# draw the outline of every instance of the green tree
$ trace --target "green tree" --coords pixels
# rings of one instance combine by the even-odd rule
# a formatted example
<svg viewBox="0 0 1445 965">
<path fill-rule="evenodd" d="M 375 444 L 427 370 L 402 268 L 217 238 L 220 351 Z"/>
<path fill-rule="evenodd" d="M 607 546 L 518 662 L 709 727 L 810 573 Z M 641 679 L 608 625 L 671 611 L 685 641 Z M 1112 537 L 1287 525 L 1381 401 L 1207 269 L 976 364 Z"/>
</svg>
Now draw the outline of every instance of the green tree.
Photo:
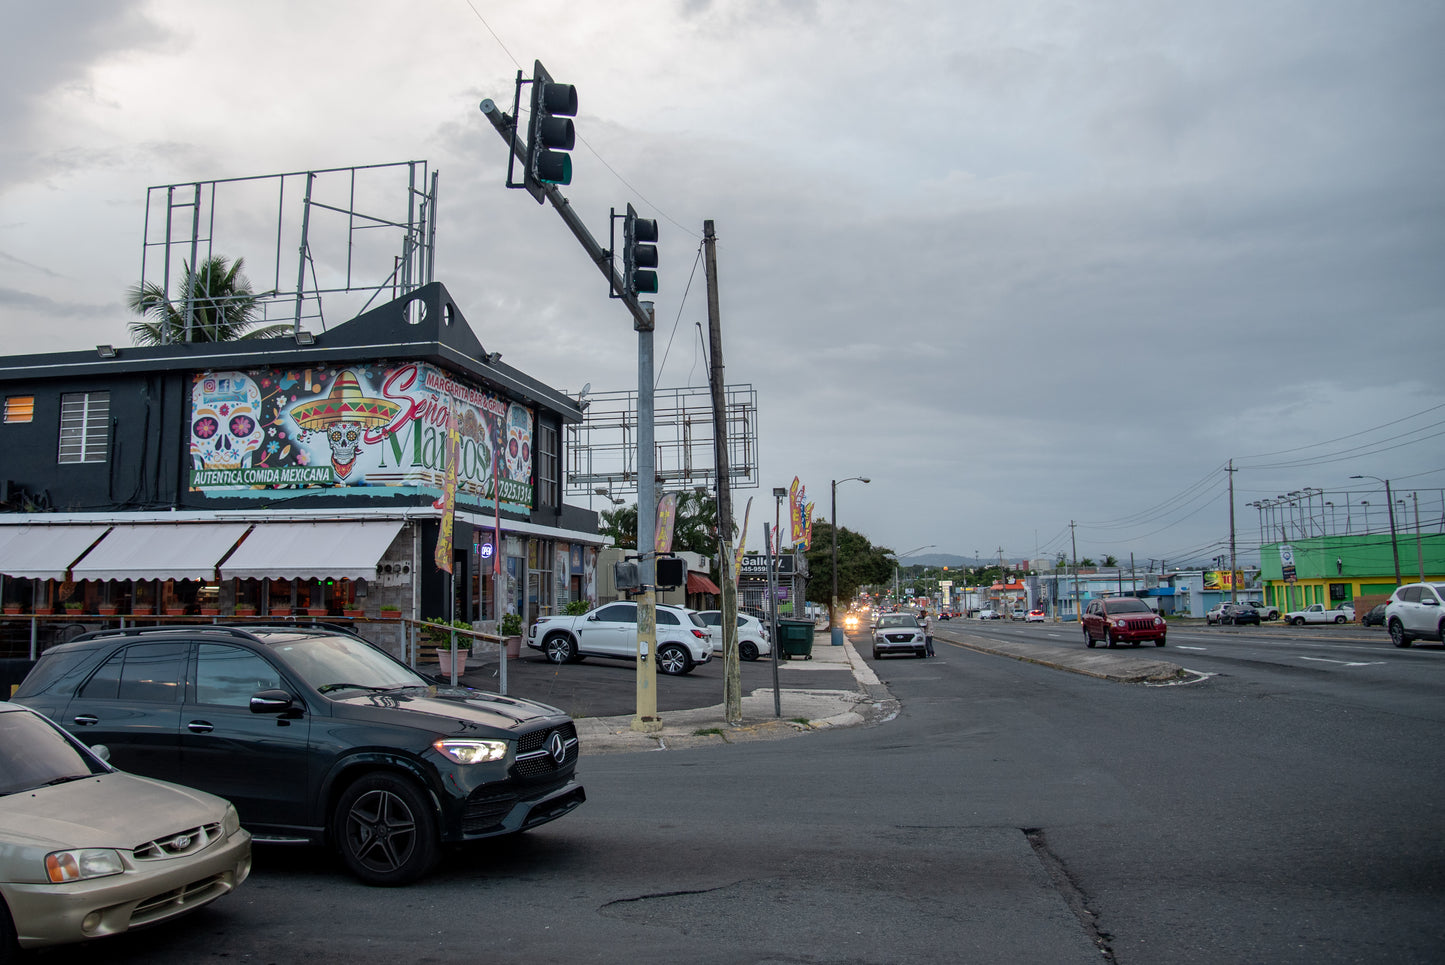
<svg viewBox="0 0 1445 965">
<path fill-rule="evenodd" d="M 1097 564 L 1090 558 L 1086 557 L 1078 560 L 1078 565 L 1082 567 L 1093 567 Z"/>
<path fill-rule="evenodd" d="M 207 258 L 194 273 L 190 265 L 184 263 L 176 302 L 172 302 L 164 288 L 154 283 L 139 284 L 126 292 L 126 304 L 131 311 L 147 318 L 130 324 L 129 329 L 135 345 L 152 345 L 186 342 L 186 297 L 191 297 L 191 341 L 216 342 L 275 337 L 289 333 L 291 325 L 283 323 L 264 326 L 256 316 L 260 309 L 259 297 L 243 274 L 244 260 L 240 257 L 229 263 L 223 255 Z"/>
<path fill-rule="evenodd" d="M 635 550 L 637 545 L 638 516 L 637 505 L 617 507 L 601 510 L 600 517 L 599 534 L 611 537 L 616 547 Z"/>
<path fill-rule="evenodd" d="M 1102 566 L 1108 568 L 1118 566 L 1118 561 L 1116 557 L 1112 555 L 1106 555 L 1103 560 Z"/>
<path fill-rule="evenodd" d="M 891 583 L 897 562 L 891 549 L 873 546 L 867 538 L 844 527 L 838 527 L 838 595 L 840 602 L 854 598 L 861 586 Z M 830 606 L 833 580 L 832 553 L 832 527 L 828 521 L 815 520 L 813 524 L 813 541 L 806 555 L 810 576 L 807 593 L 807 601 Z"/>
<path fill-rule="evenodd" d="M 719 550 L 716 533 L 717 504 L 715 498 L 691 492 L 680 494 L 674 525 L 673 551 L 687 551 L 714 558 Z M 604 535 L 610 536 L 618 547 L 633 549 L 637 548 L 638 508 L 635 504 L 601 511 L 599 531 Z"/>
</svg>

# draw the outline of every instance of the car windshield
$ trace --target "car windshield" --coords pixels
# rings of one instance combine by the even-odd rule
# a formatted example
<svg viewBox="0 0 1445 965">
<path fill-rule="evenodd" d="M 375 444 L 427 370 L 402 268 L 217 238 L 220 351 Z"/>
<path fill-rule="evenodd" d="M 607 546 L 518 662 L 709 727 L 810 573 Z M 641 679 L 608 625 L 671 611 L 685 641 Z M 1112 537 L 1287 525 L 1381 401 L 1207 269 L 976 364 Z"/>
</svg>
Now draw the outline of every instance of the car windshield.
<svg viewBox="0 0 1445 965">
<path fill-rule="evenodd" d="M 910 615 L 898 614 L 891 614 L 880 617 L 879 624 L 879 628 L 904 627 L 912 627 L 916 628 L 918 625 L 914 617 Z"/>
<path fill-rule="evenodd" d="M 0 713 L 0 796 L 85 778 L 106 772 L 104 766 L 84 754 L 58 729 L 37 714 L 18 710 Z"/>
<path fill-rule="evenodd" d="M 1133 599 L 1108 600 L 1106 605 L 1108 613 L 1148 613 L 1152 612 L 1146 604 L 1139 600 Z"/>
<path fill-rule="evenodd" d="M 339 689 L 336 685 L 353 686 L 362 689 L 378 689 L 387 690 L 413 686 L 429 686 L 431 681 L 372 646 L 359 640 L 343 636 L 321 636 L 287 639 L 273 645 L 273 649 L 303 681 L 318 691 Z"/>
</svg>

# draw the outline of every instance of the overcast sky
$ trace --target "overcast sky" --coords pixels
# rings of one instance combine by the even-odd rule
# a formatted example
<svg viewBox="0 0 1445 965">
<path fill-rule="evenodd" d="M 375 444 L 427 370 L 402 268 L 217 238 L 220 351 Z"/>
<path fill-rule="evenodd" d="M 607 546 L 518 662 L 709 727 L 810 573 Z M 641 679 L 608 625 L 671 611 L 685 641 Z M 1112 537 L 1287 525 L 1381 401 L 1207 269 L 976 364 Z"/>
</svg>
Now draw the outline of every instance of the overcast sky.
<svg viewBox="0 0 1445 965">
<path fill-rule="evenodd" d="M 1228 549 L 1227 461 L 1234 459 L 1240 556 L 1252 558 L 1261 534 L 1255 500 L 1316 486 L 1365 512 L 1378 476 L 1419 495 L 1426 526 L 1439 527 L 1445 470 L 1445 5 L 1414 0 L 1096 0 L 908 0 L 886 3 L 845 0 L 506 0 L 146 2 L 55 0 L 6 6 L 0 120 L 0 328 L 8 355 L 128 343 L 123 291 L 139 279 L 149 186 L 423 159 L 441 175 L 436 270 L 489 351 L 558 389 L 636 389 L 636 338 L 629 318 L 554 212 L 503 186 L 507 149 L 477 109 L 483 97 L 511 107 L 515 75 L 538 59 L 580 94 L 571 204 L 605 246 L 609 209 L 630 203 L 662 224 L 657 343 L 660 387 L 707 385 L 699 337 L 708 319 L 698 247 L 705 218 L 716 222 L 727 381 L 756 386 L 762 413 L 759 488 L 748 547 L 761 548 L 759 516 L 772 517 L 771 489 L 799 476 L 826 519 L 831 478 L 871 477 L 839 486 L 839 522 L 892 549 L 1019 558 L 1067 553 L 1072 519 L 1081 556 L 1204 561 Z M 234 249 L 220 236 L 216 251 L 265 263 L 267 252 Z"/>
</svg>

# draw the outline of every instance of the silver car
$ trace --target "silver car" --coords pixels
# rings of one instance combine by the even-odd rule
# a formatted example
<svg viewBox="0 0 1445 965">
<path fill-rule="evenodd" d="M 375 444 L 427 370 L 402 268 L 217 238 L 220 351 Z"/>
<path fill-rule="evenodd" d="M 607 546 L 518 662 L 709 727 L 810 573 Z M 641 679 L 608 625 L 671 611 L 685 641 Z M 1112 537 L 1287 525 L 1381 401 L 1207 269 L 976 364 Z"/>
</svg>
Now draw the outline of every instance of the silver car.
<svg viewBox="0 0 1445 965">
<path fill-rule="evenodd" d="M 1445 642 L 1445 583 L 1414 583 L 1397 587 L 1386 606 L 1386 626 L 1395 647 L 1408 647 L 1414 639 L 1428 639 Z"/>
<path fill-rule="evenodd" d="M 0 701 L 0 961 L 11 961 L 16 949 L 80 942 L 155 924 L 202 907 L 232 891 L 246 879 L 251 867 L 251 835 L 240 826 L 236 809 L 218 796 L 115 770 L 46 717 L 18 704 Z"/>
<path fill-rule="evenodd" d="M 927 656 L 927 646 L 924 630 L 913 615 L 902 613 L 882 614 L 875 629 L 872 652 L 875 660 L 887 654 L 906 653 L 921 657 Z"/>
</svg>

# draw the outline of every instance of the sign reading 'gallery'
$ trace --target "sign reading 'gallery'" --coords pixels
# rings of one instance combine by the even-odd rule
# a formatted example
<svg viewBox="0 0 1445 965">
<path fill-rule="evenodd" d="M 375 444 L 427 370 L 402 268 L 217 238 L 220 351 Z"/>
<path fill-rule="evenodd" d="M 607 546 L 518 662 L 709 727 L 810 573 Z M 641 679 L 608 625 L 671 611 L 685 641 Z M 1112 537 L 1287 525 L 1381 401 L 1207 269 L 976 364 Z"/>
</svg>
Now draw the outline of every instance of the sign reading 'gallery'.
<svg viewBox="0 0 1445 965">
<path fill-rule="evenodd" d="M 453 411 L 458 422 L 457 499 L 477 503 L 491 503 L 496 492 L 504 509 L 526 513 L 532 507 L 533 413 L 527 407 L 455 380 L 437 367 L 421 363 L 372 363 L 340 368 L 206 372 L 193 377 L 190 422 L 190 490 L 217 496 L 273 499 L 315 492 L 320 488 L 348 495 L 442 492 L 447 473 L 447 427 Z"/>
</svg>

